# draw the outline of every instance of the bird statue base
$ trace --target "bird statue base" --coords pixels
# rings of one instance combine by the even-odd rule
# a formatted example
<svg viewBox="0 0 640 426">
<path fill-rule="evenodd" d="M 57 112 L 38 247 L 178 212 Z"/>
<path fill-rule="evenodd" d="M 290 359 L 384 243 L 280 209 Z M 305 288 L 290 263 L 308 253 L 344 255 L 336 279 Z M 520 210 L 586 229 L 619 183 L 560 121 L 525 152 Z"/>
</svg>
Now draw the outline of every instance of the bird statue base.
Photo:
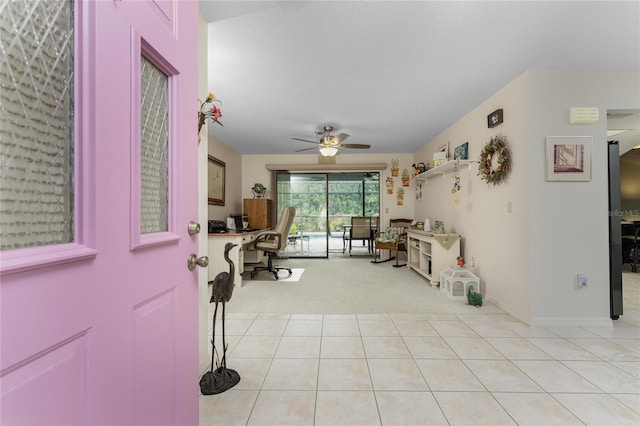
<svg viewBox="0 0 640 426">
<path fill-rule="evenodd" d="M 222 393 L 238 384 L 240 380 L 240 375 L 234 370 L 223 367 L 219 367 L 213 371 L 209 371 L 204 374 L 200 380 L 200 387 L 202 395 L 210 395 Z"/>
</svg>

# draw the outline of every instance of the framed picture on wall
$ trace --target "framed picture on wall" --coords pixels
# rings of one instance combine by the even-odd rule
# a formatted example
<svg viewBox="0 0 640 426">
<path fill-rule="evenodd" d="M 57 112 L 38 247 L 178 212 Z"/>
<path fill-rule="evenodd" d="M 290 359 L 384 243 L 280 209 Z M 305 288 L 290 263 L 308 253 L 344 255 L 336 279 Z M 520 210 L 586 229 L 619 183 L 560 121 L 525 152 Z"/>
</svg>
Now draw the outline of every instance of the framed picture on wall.
<svg viewBox="0 0 640 426">
<path fill-rule="evenodd" d="M 470 143 L 466 142 L 454 148 L 454 160 L 466 160 L 469 158 L 468 149 L 469 144 Z"/>
<path fill-rule="evenodd" d="M 439 147 L 437 151 L 433 154 L 433 163 L 434 167 L 437 167 L 445 163 L 449 160 L 449 142 L 447 142 L 447 143 Z"/>
<path fill-rule="evenodd" d="M 591 181 L 591 156 L 592 136 L 551 136 L 546 138 L 546 181 Z"/>
<path fill-rule="evenodd" d="M 504 122 L 503 121 L 503 109 L 498 109 L 487 116 L 487 120 L 488 128 L 491 128 L 499 125 Z"/>
<path fill-rule="evenodd" d="M 208 205 L 214 205 L 225 206 L 225 180 L 226 164 L 222 161 L 208 154 Z"/>
</svg>

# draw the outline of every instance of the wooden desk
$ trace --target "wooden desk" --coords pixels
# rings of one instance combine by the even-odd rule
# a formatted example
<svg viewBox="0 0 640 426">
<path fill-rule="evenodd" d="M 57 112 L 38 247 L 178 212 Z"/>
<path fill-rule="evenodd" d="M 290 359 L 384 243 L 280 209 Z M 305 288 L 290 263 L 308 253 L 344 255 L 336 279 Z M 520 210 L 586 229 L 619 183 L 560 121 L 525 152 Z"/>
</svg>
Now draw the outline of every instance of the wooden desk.
<svg viewBox="0 0 640 426">
<path fill-rule="evenodd" d="M 208 281 L 213 280 L 218 273 L 225 271 L 229 272 L 229 265 L 224 259 L 224 248 L 226 243 L 230 242 L 239 245 L 230 251 L 229 256 L 235 267 L 235 276 L 234 281 L 236 285 L 242 286 L 242 275 L 245 263 L 261 263 L 265 257 L 262 251 L 246 250 L 247 246 L 251 244 L 259 233 L 269 229 L 257 230 L 259 231 L 246 232 L 212 233 L 208 234 L 208 254 L 209 258 L 208 275 Z"/>
</svg>

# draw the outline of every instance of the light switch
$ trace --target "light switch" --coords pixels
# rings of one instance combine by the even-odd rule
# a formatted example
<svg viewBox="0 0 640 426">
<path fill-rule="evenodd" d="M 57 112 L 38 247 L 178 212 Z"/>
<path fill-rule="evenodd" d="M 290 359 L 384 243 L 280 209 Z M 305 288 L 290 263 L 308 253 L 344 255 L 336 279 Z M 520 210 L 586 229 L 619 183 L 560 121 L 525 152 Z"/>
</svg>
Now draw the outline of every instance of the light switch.
<svg viewBox="0 0 640 426">
<path fill-rule="evenodd" d="M 587 285 L 587 279 L 586 275 L 580 274 L 578 274 L 577 277 L 577 284 L 578 288 L 586 287 Z"/>
<path fill-rule="evenodd" d="M 508 201 L 507 206 L 507 211 L 508 213 L 512 213 L 512 202 L 510 201 Z"/>
</svg>

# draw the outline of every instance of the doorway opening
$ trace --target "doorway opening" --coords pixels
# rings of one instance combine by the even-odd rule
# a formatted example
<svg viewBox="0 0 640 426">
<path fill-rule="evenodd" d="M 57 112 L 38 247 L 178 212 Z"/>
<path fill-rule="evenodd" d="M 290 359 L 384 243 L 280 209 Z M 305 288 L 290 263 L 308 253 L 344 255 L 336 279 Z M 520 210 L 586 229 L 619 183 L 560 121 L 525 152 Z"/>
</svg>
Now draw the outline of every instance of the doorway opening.
<svg viewBox="0 0 640 426">
<path fill-rule="evenodd" d="M 617 320 L 623 313 L 623 284 L 622 273 L 637 273 L 640 269 L 638 263 L 639 256 L 638 231 L 640 227 L 640 185 L 636 184 L 640 181 L 640 110 L 612 110 L 607 110 L 607 133 L 609 152 L 609 234 L 610 266 L 610 317 Z"/>
</svg>

